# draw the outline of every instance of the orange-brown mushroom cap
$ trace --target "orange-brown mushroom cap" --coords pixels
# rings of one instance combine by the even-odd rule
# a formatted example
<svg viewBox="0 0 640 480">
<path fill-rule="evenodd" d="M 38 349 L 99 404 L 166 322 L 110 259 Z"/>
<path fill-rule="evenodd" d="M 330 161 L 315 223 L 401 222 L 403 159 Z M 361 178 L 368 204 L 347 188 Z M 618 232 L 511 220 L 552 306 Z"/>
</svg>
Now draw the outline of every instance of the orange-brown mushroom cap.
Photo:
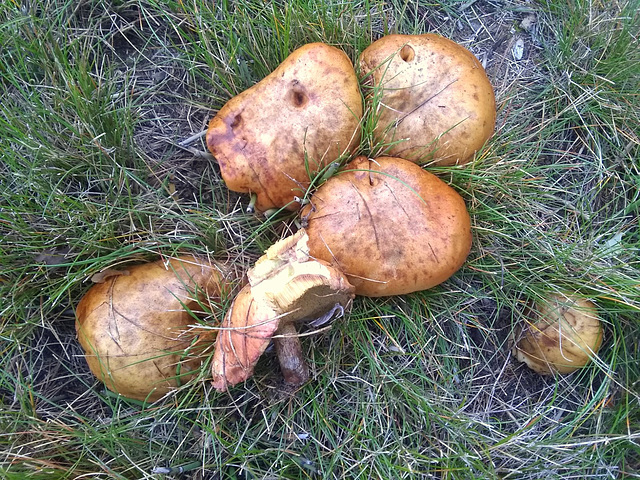
<svg viewBox="0 0 640 480">
<path fill-rule="evenodd" d="M 331 263 L 346 274 L 348 279 L 356 288 L 356 294 L 374 297 L 403 294 L 430 288 L 446 280 L 462 266 L 470 250 L 471 244 L 470 218 L 463 200 L 457 192 L 437 177 L 409 161 L 392 157 L 380 157 L 376 159 L 358 157 L 325 183 L 312 195 L 310 204 L 300 213 L 307 222 L 310 256 Z"/>
<path fill-rule="evenodd" d="M 187 255 L 166 261 L 162 260 L 128 267 L 121 275 L 112 275 L 91 287 L 78 304 L 76 310 L 76 330 L 89 367 L 93 374 L 111 390 L 133 399 L 155 401 L 197 374 L 204 357 L 204 347 L 211 346 L 214 340 L 211 330 L 190 328 L 196 321 L 187 310 L 198 311 L 200 302 L 205 304 L 212 299 L 218 299 L 225 284 L 227 273 L 214 263 Z M 200 337 L 198 346 L 193 342 Z"/>
<path fill-rule="evenodd" d="M 269 75 L 257 84 L 229 100 L 210 122 L 206 138 L 208 148 L 218 161 L 224 181 L 229 189 L 239 192 L 252 192 L 257 196 L 255 208 L 260 211 L 275 208 L 286 207 L 293 210 L 299 207 L 293 198 L 303 194 L 313 176 L 325 166 L 356 146 L 360 139 L 359 125 L 363 109 L 357 76 L 350 60 L 340 49 L 321 43 L 311 43 L 297 49 Z"/>
<path fill-rule="evenodd" d="M 377 98 L 378 118 L 375 134 L 376 140 L 393 145 L 385 153 L 421 163 L 426 162 L 442 165 L 462 164 L 468 162 L 493 133 L 495 127 L 496 109 L 493 89 L 483 67 L 474 55 L 464 47 L 446 38 L 433 34 L 417 35 L 390 35 L 382 37 L 363 51 L 360 57 L 360 73 L 371 87 L 368 97 L 369 102 Z"/>
</svg>

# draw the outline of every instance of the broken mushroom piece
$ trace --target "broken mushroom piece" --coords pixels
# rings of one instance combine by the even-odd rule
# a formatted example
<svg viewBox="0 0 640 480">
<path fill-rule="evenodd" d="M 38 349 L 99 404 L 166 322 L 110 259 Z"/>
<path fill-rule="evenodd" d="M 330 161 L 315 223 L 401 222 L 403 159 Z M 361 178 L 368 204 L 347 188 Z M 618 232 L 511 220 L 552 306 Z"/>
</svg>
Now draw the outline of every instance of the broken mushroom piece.
<svg viewBox="0 0 640 480">
<path fill-rule="evenodd" d="M 308 369 L 303 356 L 295 324 L 309 321 L 314 327 L 330 321 L 334 315 L 343 313 L 354 297 L 354 288 L 340 271 L 321 261 L 310 259 L 307 243 L 309 238 L 303 228 L 294 235 L 286 238 L 273 245 L 248 273 L 249 283 L 240 291 L 227 314 L 218 334 L 212 366 L 213 384 L 217 390 L 222 391 L 251 377 L 256 363 L 273 338 L 285 383 L 292 385 L 300 385 L 308 381 Z"/>
<path fill-rule="evenodd" d="M 420 163 L 450 165 L 467 163 L 493 133 L 495 127 L 496 109 L 493 89 L 482 65 L 470 51 L 449 39 L 433 34 L 417 35 L 388 35 L 376 41 L 362 52 L 360 58 L 360 74 L 370 88 L 367 97 L 369 102 L 373 102 L 379 116 L 374 134 L 377 141 L 393 145 L 385 153 Z"/>
<path fill-rule="evenodd" d="M 176 258 L 131 266 L 124 271 L 109 270 L 107 275 L 94 276 L 96 283 L 83 296 L 76 308 L 76 331 L 90 370 L 109 389 L 126 397 L 143 401 L 155 401 L 195 376 L 214 341 L 212 330 L 193 328 L 197 321 L 192 315 L 219 298 L 228 280 L 227 273 L 218 264 L 186 255 Z"/>
<path fill-rule="evenodd" d="M 522 331 L 516 333 L 516 338 L 520 337 L 513 349 L 513 355 L 520 361 L 539 374 L 548 375 L 555 373 L 568 374 L 584 366 L 597 354 L 603 340 L 603 331 L 596 307 L 592 302 L 573 295 L 551 294 L 545 300 L 534 303 L 533 307 L 527 309 L 528 323 Z"/>
<path fill-rule="evenodd" d="M 371 159 L 361 156 L 345 166 L 343 170 L 323 184 L 312 196 L 309 204 L 301 212 L 309 237 L 309 250 L 313 258 L 324 260 L 344 272 L 356 289 L 356 294 L 374 297 L 404 294 L 430 288 L 446 280 L 462 266 L 470 250 L 471 244 L 470 218 L 463 199 L 456 191 L 437 177 L 409 161 L 392 157 L 382 157 Z"/>
<path fill-rule="evenodd" d="M 210 122 L 206 137 L 208 148 L 218 161 L 223 179 L 230 190 L 256 195 L 255 209 L 259 211 L 283 207 L 293 210 L 299 207 L 294 198 L 303 194 L 314 175 L 326 166 L 357 146 L 360 140 L 359 126 L 363 109 L 358 80 L 350 59 L 340 49 L 321 43 L 311 43 L 297 49 L 279 66 L 260 82 L 230 100 Z"/>
</svg>

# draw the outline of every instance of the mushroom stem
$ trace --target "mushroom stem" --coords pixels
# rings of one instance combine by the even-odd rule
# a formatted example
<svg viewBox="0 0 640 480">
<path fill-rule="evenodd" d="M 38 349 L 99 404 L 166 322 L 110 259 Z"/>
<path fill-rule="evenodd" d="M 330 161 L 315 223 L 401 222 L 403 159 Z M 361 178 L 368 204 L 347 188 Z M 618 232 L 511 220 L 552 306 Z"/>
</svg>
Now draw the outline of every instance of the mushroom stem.
<svg viewBox="0 0 640 480">
<path fill-rule="evenodd" d="M 246 211 L 248 214 L 254 213 L 255 209 L 255 205 L 257 200 L 257 194 L 255 193 L 251 193 L 249 205 L 247 206 Z"/>
<path fill-rule="evenodd" d="M 284 377 L 285 383 L 297 386 L 304 384 L 309 378 L 309 371 L 303 356 L 301 346 L 295 326 L 291 323 L 286 323 L 279 328 L 278 333 L 278 337 L 274 338 L 274 342 L 282 373 Z"/>
</svg>

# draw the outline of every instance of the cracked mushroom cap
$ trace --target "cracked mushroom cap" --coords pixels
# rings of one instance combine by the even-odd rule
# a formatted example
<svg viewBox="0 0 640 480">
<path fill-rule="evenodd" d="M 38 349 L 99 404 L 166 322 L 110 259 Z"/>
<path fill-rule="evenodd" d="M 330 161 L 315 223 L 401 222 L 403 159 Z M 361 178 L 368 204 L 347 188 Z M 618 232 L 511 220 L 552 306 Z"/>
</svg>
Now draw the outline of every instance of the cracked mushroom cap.
<svg viewBox="0 0 640 480">
<path fill-rule="evenodd" d="M 225 274 L 216 264 L 191 256 L 182 257 L 131 266 L 121 272 L 113 272 L 89 289 L 76 307 L 76 331 L 90 370 L 107 388 L 126 397 L 143 401 L 155 401 L 197 374 L 207 349 L 214 341 L 212 331 L 192 328 L 197 322 L 187 310 L 196 312 L 211 299 L 218 299 L 225 282 Z"/>
<path fill-rule="evenodd" d="M 357 158 L 319 188 L 301 213 L 309 236 L 309 250 L 312 257 L 326 261 L 343 271 L 356 289 L 356 294 L 374 297 L 404 294 L 430 288 L 446 280 L 462 266 L 470 250 L 471 244 L 470 218 L 463 200 L 457 192 L 437 177 L 409 161 L 392 157 L 380 157 L 372 160 L 362 156 Z"/>
<path fill-rule="evenodd" d="M 520 338 L 513 349 L 513 355 L 520 361 L 539 374 L 550 375 L 556 372 L 563 374 L 570 373 L 586 365 L 598 351 L 603 341 L 603 331 L 596 307 L 591 301 L 572 295 L 552 294 L 543 301 L 536 302 L 533 307 L 527 309 L 528 322 L 526 326 L 519 334 Z"/>
<path fill-rule="evenodd" d="M 377 140 L 387 143 L 396 143 L 384 153 L 421 163 L 429 162 L 440 165 L 466 164 L 494 132 L 496 117 L 496 107 L 493 89 L 483 67 L 474 55 L 462 46 L 446 38 L 433 34 L 417 35 L 387 35 L 376 41 L 360 54 L 360 73 L 371 88 L 368 101 L 375 97 L 379 99 L 379 119 L 374 133 Z"/>
<path fill-rule="evenodd" d="M 315 321 L 328 322 L 336 311 L 342 311 L 349 306 L 354 297 L 354 288 L 342 273 L 324 262 L 311 259 L 308 252 L 306 231 L 302 230 L 274 244 L 248 273 L 249 283 L 239 292 L 225 318 L 217 337 L 215 352 L 212 364 L 213 385 L 220 392 L 251 377 L 258 360 L 273 338 L 286 384 L 299 385 L 307 380 L 308 374 L 295 329 L 296 323 Z"/>
<path fill-rule="evenodd" d="M 360 140 L 359 125 L 363 109 L 358 80 L 351 62 L 345 53 L 334 47 L 321 43 L 311 43 L 297 49 L 268 76 L 258 83 L 230 100 L 210 122 L 206 138 L 208 148 L 220 165 L 221 173 L 228 188 L 238 192 L 253 193 L 257 196 L 255 208 L 260 211 L 283 207 L 293 210 L 299 207 L 293 198 L 303 194 L 316 172 L 357 146 Z"/>
</svg>

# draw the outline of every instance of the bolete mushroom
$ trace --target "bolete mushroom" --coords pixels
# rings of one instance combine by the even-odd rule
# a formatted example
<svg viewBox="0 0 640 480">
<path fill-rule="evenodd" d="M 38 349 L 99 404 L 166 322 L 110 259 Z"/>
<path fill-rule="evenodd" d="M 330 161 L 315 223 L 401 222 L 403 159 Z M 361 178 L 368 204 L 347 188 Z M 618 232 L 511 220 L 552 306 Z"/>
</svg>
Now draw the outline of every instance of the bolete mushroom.
<svg viewBox="0 0 640 480">
<path fill-rule="evenodd" d="M 537 302 L 527 310 L 527 325 L 516 333 L 517 342 L 513 349 L 513 356 L 539 374 L 548 375 L 555 373 L 568 374 L 584 366 L 597 354 L 603 340 L 603 331 L 596 307 L 592 302 L 574 295 L 550 294 L 546 299 Z"/>
<path fill-rule="evenodd" d="M 417 35 L 388 35 L 374 42 L 360 54 L 360 73 L 370 87 L 367 97 L 376 106 L 378 118 L 374 134 L 376 140 L 391 145 L 384 153 L 420 163 L 450 165 L 467 163 L 493 133 L 495 127 L 496 111 L 494 92 L 483 67 L 474 55 L 465 48 L 449 39 L 433 34 Z"/>
<path fill-rule="evenodd" d="M 343 313 L 354 297 L 354 290 L 342 273 L 324 262 L 309 258 L 307 233 L 302 228 L 297 233 L 274 244 L 248 273 L 249 282 L 238 294 L 226 315 L 217 337 L 215 352 L 212 364 L 213 385 L 220 392 L 251 377 L 258 360 L 273 338 L 285 383 L 296 386 L 305 383 L 310 375 L 303 356 L 295 325 L 300 322 L 309 322 L 315 327 L 331 320 L 336 313 Z"/>
<path fill-rule="evenodd" d="M 208 148 L 219 163 L 222 176 L 228 188 L 238 192 L 253 193 L 256 197 L 255 208 L 260 211 L 275 208 L 286 207 L 291 210 L 298 208 L 295 198 L 304 192 L 315 174 L 342 155 L 356 147 L 360 140 L 359 126 L 363 109 L 358 80 L 353 65 L 345 53 L 334 47 L 321 43 L 303 45 L 292 53 L 273 72 L 258 83 L 227 102 L 210 122 L 206 137 Z"/>
<path fill-rule="evenodd" d="M 309 237 L 309 250 L 312 258 L 324 260 L 344 272 L 356 289 L 356 294 L 374 297 L 403 294 L 430 288 L 446 280 L 462 266 L 470 250 L 471 244 L 470 218 L 463 199 L 452 187 L 414 163 L 396 157 L 380 157 L 372 160 L 360 155 L 327 181 L 312 196 L 309 203 L 301 212 Z"/>
<path fill-rule="evenodd" d="M 213 330 L 193 328 L 197 321 L 190 313 L 198 311 L 211 300 L 218 299 L 225 284 L 225 273 L 217 264 L 188 255 L 132 266 L 123 271 L 112 271 L 89 289 L 76 306 L 76 331 L 90 370 L 109 389 L 126 397 L 144 401 L 155 401 L 190 379 L 198 372 L 203 359 L 214 340 Z"/>
</svg>

